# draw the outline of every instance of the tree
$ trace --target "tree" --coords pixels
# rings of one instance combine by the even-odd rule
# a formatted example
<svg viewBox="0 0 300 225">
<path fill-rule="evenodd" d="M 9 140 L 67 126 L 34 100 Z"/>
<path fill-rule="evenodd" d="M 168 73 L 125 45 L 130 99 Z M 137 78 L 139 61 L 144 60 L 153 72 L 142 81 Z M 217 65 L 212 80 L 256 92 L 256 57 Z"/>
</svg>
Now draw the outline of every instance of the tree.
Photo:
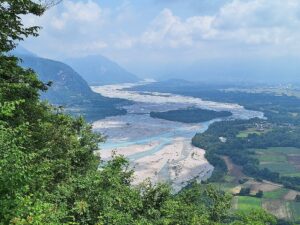
<svg viewBox="0 0 300 225">
<path fill-rule="evenodd" d="M 297 202 L 300 202 L 300 195 L 298 193 L 295 198 L 296 203 Z"/>
<path fill-rule="evenodd" d="M 277 224 L 277 221 L 275 217 L 269 214 L 262 210 L 253 210 L 249 212 L 239 212 L 236 217 L 234 223 L 233 221 L 232 225 L 273 225 Z"/>
<path fill-rule="evenodd" d="M 263 196 L 263 191 L 259 190 L 256 194 L 255 196 L 258 198 L 262 198 Z"/>
<path fill-rule="evenodd" d="M 245 188 L 241 188 L 240 192 L 239 193 L 240 196 L 246 196 L 250 194 L 251 189 L 247 187 Z"/>
<path fill-rule="evenodd" d="M 0 9 L 0 30 L 1 28 L 0 37 L 0 49 L 1 53 L 10 51 L 15 47 L 17 42 L 22 40 L 26 37 L 33 35 L 33 36 L 37 36 L 37 32 L 39 28 L 38 26 L 26 27 L 23 25 L 21 16 L 31 14 L 38 16 L 42 15 L 46 9 L 42 5 L 30 0 L 8 0 L 10 1 L 1 0 Z"/>
</svg>

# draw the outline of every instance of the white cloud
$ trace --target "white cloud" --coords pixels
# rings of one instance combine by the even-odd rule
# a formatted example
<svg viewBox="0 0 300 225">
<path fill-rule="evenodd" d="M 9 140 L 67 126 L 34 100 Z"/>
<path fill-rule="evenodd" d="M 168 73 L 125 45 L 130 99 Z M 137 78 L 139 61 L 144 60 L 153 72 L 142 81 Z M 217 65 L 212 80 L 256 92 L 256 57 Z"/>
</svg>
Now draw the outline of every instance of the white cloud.
<svg viewBox="0 0 300 225">
<path fill-rule="evenodd" d="M 90 0 L 86 3 L 82 2 L 77 2 L 65 1 L 65 7 L 66 11 L 62 14 L 62 18 L 68 20 L 74 20 L 80 22 L 94 22 L 96 21 L 101 23 L 103 19 L 102 16 L 103 13 L 101 7 L 100 9 L 99 5 L 94 2 Z"/>
<path fill-rule="evenodd" d="M 43 55 L 47 55 L 47 51 L 51 52 L 56 51 L 67 56 L 81 55 L 99 52 L 102 49 L 107 47 L 108 45 L 105 40 L 104 35 L 105 33 L 103 29 L 104 26 L 108 20 L 109 16 L 109 10 L 103 9 L 93 0 L 83 1 L 78 1 L 64 0 L 62 4 L 50 9 L 41 17 L 25 17 L 24 20 L 26 25 L 38 25 L 42 26 L 42 30 L 40 32 L 40 37 L 35 42 L 43 43 L 44 47 L 43 49 L 38 49 L 37 52 Z M 29 47 L 34 50 L 35 48 L 34 43 L 30 42 Z"/>
<path fill-rule="evenodd" d="M 149 28 L 143 33 L 140 40 L 142 44 L 153 45 L 157 45 L 161 47 L 168 47 L 189 46 L 193 46 L 195 39 L 199 38 L 207 38 L 214 35 L 215 31 L 211 29 L 211 25 L 213 21 L 213 18 L 208 16 L 196 17 L 190 17 L 184 21 L 180 18 L 174 15 L 170 9 L 164 9 L 155 19 L 151 24 Z"/>
<path fill-rule="evenodd" d="M 126 54 L 127 61 L 133 52 L 132 58 L 140 58 L 141 53 L 145 57 L 150 56 L 161 61 L 161 57 L 173 59 L 176 53 L 181 56 L 186 55 L 191 58 L 202 57 L 208 55 L 225 55 L 229 52 L 234 56 L 235 50 L 241 52 L 249 50 L 259 52 L 268 52 L 292 51 L 299 54 L 300 42 L 300 0 L 233 0 L 225 4 L 213 13 L 181 17 L 173 7 L 173 10 L 167 8 L 160 11 L 155 18 L 147 9 L 138 10 L 131 0 L 120 0 L 119 7 L 102 8 L 96 0 L 64 0 L 59 6 L 51 9 L 41 18 L 26 17 L 25 22 L 29 25 L 41 24 L 44 28 L 39 38 L 29 43 L 27 47 L 39 54 L 51 56 L 55 55 L 73 56 L 100 53 L 106 53 L 110 55 Z"/>
<path fill-rule="evenodd" d="M 63 30 L 65 27 L 65 22 L 62 20 L 57 18 L 53 18 L 53 19 L 50 23 L 50 25 L 54 28 L 58 30 Z"/>
<path fill-rule="evenodd" d="M 160 47 L 184 47 L 189 46 L 194 47 L 198 44 L 204 41 L 235 42 L 251 45 L 268 44 L 273 44 L 277 45 L 297 42 L 300 35 L 299 27 L 300 23 L 300 1 L 292 0 L 258 0 L 248 1 L 234 0 L 220 8 L 218 12 L 213 15 L 207 16 L 195 16 L 187 18 L 184 20 L 174 15 L 170 9 L 164 9 L 154 20 L 148 29 L 142 34 L 140 39 L 141 43 L 148 45 L 152 45 Z"/>
<path fill-rule="evenodd" d="M 135 38 L 126 36 L 127 35 L 121 35 L 123 36 L 119 36 L 115 41 L 114 39 L 114 47 L 117 49 L 129 49 L 131 48 L 136 44 L 137 40 Z"/>
<path fill-rule="evenodd" d="M 288 43 L 295 44 L 294 42 L 299 36 L 300 32 L 296 29 L 300 24 L 299 16 L 300 10 L 300 2 L 293 0 L 262 0 L 246 1 L 234 0 L 234 1 L 222 7 L 219 12 L 215 17 L 213 27 L 219 31 L 219 39 L 224 39 L 242 42 L 248 44 L 275 44 L 275 45 Z"/>
</svg>

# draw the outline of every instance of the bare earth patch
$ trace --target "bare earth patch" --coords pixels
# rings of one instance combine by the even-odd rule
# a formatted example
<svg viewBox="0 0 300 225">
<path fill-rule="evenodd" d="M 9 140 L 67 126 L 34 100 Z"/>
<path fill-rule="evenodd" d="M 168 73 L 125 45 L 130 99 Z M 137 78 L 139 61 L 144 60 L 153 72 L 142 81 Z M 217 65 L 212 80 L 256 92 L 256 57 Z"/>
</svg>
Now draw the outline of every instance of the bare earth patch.
<svg viewBox="0 0 300 225">
<path fill-rule="evenodd" d="M 115 153 L 117 155 L 121 155 L 125 157 L 128 157 L 135 154 L 151 150 L 159 145 L 159 142 L 155 141 L 142 145 L 133 145 L 125 147 L 120 147 L 115 149 L 103 150 L 96 151 L 95 153 L 99 154 L 103 160 L 107 161 L 111 159 L 113 153 Z"/>
<path fill-rule="evenodd" d="M 182 154 L 183 146 L 183 142 L 179 139 L 175 139 L 172 145 L 168 145 L 166 146 L 158 152 L 152 155 L 146 156 L 132 162 L 135 171 L 133 184 L 136 185 L 142 182 L 146 179 L 149 179 L 152 183 L 156 183 L 159 181 L 157 176 L 163 167 L 173 161 L 178 160 L 179 160 Z M 168 177 L 165 177 L 166 180 L 168 180 Z"/>
<path fill-rule="evenodd" d="M 287 202 L 285 202 L 281 200 L 265 200 L 267 201 L 263 201 L 262 206 L 263 208 L 274 215 L 278 218 L 283 219 L 291 219 L 291 214 L 286 203 Z"/>
<path fill-rule="evenodd" d="M 285 200 L 290 201 L 294 201 L 297 195 L 300 195 L 300 192 L 294 191 L 295 190 L 290 190 L 284 197 Z"/>
<path fill-rule="evenodd" d="M 237 210 L 238 208 L 238 197 L 236 196 L 234 196 L 232 200 L 232 209 Z"/>
<path fill-rule="evenodd" d="M 289 163 L 293 164 L 296 168 L 300 169 L 300 155 L 298 154 L 290 154 L 289 153 L 288 158 Z"/>
<path fill-rule="evenodd" d="M 241 185 L 237 186 L 230 190 L 230 192 L 234 195 L 239 194 L 241 190 L 242 187 L 240 186 Z"/>
<path fill-rule="evenodd" d="M 266 181 L 260 182 L 253 180 L 248 180 L 250 181 L 246 182 L 246 185 L 250 187 L 251 191 L 251 193 L 255 194 L 256 193 L 260 190 L 264 192 L 269 192 L 274 191 L 280 188 L 282 188 L 282 185 L 281 185 Z"/>
<path fill-rule="evenodd" d="M 173 192 L 178 192 L 183 187 L 187 185 L 189 181 L 195 179 L 200 181 L 208 179 L 211 175 L 213 168 L 207 161 L 204 156 L 205 152 L 203 149 L 197 148 L 191 145 L 189 141 L 185 141 L 183 138 L 174 139 L 173 143 L 168 145 L 164 147 L 159 151 L 152 155 L 146 156 L 136 160 L 132 164 L 135 171 L 134 176 L 133 185 L 137 185 L 146 180 L 147 179 L 152 183 L 156 183 L 162 181 L 171 183 L 173 188 Z M 160 176 L 161 172 L 165 173 L 164 176 Z"/>
<path fill-rule="evenodd" d="M 179 191 L 182 187 L 186 186 L 190 180 L 195 179 L 199 181 L 208 179 L 211 175 L 213 170 L 213 166 L 210 165 L 207 161 L 204 156 L 205 154 L 205 150 L 198 148 L 194 147 L 191 145 L 188 147 L 191 149 L 189 155 L 184 159 L 173 163 L 172 161 L 170 164 L 170 177 L 172 181 L 172 185 L 175 191 Z"/>
<path fill-rule="evenodd" d="M 228 169 L 229 174 L 234 177 L 235 177 L 236 182 L 237 181 L 243 177 L 244 177 L 244 175 L 242 171 L 242 167 L 235 165 L 228 156 L 222 156 L 222 158 L 225 162 Z"/>
</svg>

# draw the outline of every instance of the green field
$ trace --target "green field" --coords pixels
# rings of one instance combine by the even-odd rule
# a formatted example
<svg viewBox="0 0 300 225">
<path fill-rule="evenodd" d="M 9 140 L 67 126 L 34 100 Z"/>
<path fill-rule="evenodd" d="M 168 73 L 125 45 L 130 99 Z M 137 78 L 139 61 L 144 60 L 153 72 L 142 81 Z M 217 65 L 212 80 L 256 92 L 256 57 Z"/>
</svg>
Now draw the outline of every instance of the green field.
<svg viewBox="0 0 300 225">
<path fill-rule="evenodd" d="M 234 181 L 235 179 L 235 177 L 228 175 L 227 174 L 224 178 L 224 181 L 230 183 Z"/>
<path fill-rule="evenodd" d="M 262 154 L 258 156 L 258 159 L 262 162 L 282 163 L 286 163 L 287 162 L 287 158 L 286 155 L 276 154 L 278 153 L 274 154 L 270 153 L 271 154 L 266 154 L 262 153 Z"/>
<path fill-rule="evenodd" d="M 243 196 L 239 196 L 238 199 L 238 208 L 239 210 L 243 210 L 260 209 L 262 206 L 262 199 L 253 197 Z"/>
<path fill-rule="evenodd" d="M 284 200 L 284 196 L 288 193 L 289 189 L 281 188 L 271 192 L 265 192 L 263 198 L 259 198 L 246 196 L 236 196 L 233 200 L 233 204 L 235 209 L 243 211 L 248 211 L 254 209 L 258 209 L 263 208 L 269 212 L 279 217 L 280 218 L 284 218 L 296 222 L 300 222 L 300 202 L 290 201 Z"/>
<path fill-rule="evenodd" d="M 254 128 L 250 128 L 244 131 L 241 131 L 237 136 L 237 137 L 242 138 L 247 138 L 250 134 L 254 134 L 261 135 L 263 133 L 265 132 L 262 132 L 258 131 Z"/>
<path fill-rule="evenodd" d="M 290 202 L 289 205 L 289 207 L 291 211 L 293 218 L 294 221 L 300 223 L 300 202 Z"/>
<path fill-rule="evenodd" d="M 294 87 L 290 88 L 274 87 L 260 87 L 256 88 L 231 88 L 226 90 L 231 91 L 240 91 L 250 93 L 262 93 L 273 94 L 282 96 L 283 95 L 294 96 L 298 98 L 300 98 L 300 91 L 299 89 Z"/>
<path fill-rule="evenodd" d="M 219 183 L 214 183 L 215 186 L 219 189 L 226 192 L 230 192 L 230 190 L 234 188 L 236 185 L 236 184 L 229 182 L 221 182 Z"/>
<path fill-rule="evenodd" d="M 263 190 L 263 198 L 247 196 L 242 196 L 234 195 L 232 202 L 232 209 L 235 210 L 248 211 L 252 209 L 258 209 L 262 208 L 279 218 L 294 222 L 300 222 L 300 204 L 290 199 L 287 199 L 287 195 L 292 190 L 274 184 L 274 189 L 270 188 L 270 183 L 264 181 L 260 182 L 257 181 L 248 177 L 249 180 L 246 183 L 240 184 L 235 174 L 230 171 L 224 178 L 222 182 L 215 183 L 216 187 L 224 191 L 236 194 L 239 192 L 239 188 L 248 187 L 253 191 L 252 195 L 256 195 L 254 190 Z M 297 171 L 296 167 L 289 163 L 288 155 L 296 155 L 300 153 L 300 149 L 292 148 L 269 148 L 267 149 L 255 149 L 256 156 L 261 162 L 265 163 L 261 166 L 266 165 L 273 166 L 278 172 L 286 172 Z M 248 176 L 243 175 L 244 179 Z M 292 176 L 292 173 L 288 174 Z M 259 188 L 257 185 L 259 183 Z"/>
<path fill-rule="evenodd" d="M 268 192 L 264 192 L 263 198 L 268 199 L 282 199 L 289 191 L 290 190 L 283 188 L 279 188 L 281 189 L 278 189 L 274 191 Z"/>
<path fill-rule="evenodd" d="M 280 175 L 285 176 L 300 176 L 300 160 L 298 160 L 298 158 L 300 159 L 300 149 L 296 148 L 284 147 L 271 147 L 273 148 L 261 149 L 255 149 L 256 156 L 255 157 L 259 160 L 261 169 L 266 168 L 270 169 L 272 171 L 280 173 Z"/>
<path fill-rule="evenodd" d="M 264 153 L 270 153 L 287 154 L 300 154 L 300 150 L 299 148 L 289 147 L 271 147 L 264 149 L 260 149 L 258 150 Z"/>
</svg>

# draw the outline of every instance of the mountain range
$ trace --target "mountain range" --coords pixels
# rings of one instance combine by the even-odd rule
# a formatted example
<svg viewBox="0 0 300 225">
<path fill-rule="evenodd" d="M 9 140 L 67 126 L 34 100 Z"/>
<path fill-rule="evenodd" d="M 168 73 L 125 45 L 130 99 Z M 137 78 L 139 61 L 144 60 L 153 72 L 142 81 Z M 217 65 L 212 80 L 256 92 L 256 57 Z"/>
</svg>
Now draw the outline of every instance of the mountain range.
<svg viewBox="0 0 300 225">
<path fill-rule="evenodd" d="M 62 62 L 40 57 L 30 52 L 23 48 L 18 48 L 11 53 L 21 59 L 20 64 L 25 68 L 32 68 L 38 75 L 40 80 L 47 82 L 51 81 L 52 84 L 48 91 L 41 93 L 41 98 L 48 101 L 52 104 L 57 105 L 61 105 L 69 112 L 76 115 L 84 115 L 89 120 L 94 120 L 103 118 L 109 116 L 117 115 L 127 113 L 123 110 L 119 109 L 118 105 L 125 103 L 125 101 L 120 99 L 108 98 L 93 92 L 86 81 L 70 66 Z"/>
<path fill-rule="evenodd" d="M 161 68 L 157 68 L 157 71 L 153 72 L 150 69 L 144 68 L 156 75 L 154 78 L 158 80 L 174 79 L 183 79 L 195 82 L 196 81 L 210 83 L 228 83 L 232 84 L 241 83 L 255 84 L 259 83 L 264 84 L 271 84 L 300 83 L 300 75 L 299 73 L 300 69 L 299 58 L 295 57 L 284 58 L 276 57 L 271 58 L 242 59 L 217 59 L 201 60 L 187 65 L 183 63 L 173 64 Z"/>
<path fill-rule="evenodd" d="M 122 83 L 129 83 L 136 82 L 140 80 L 137 76 L 129 72 L 120 66 L 116 63 L 105 57 L 101 55 L 92 55 L 80 58 L 76 58 L 66 59 L 65 62 L 73 68 L 91 85 L 102 85 Z"/>
</svg>

